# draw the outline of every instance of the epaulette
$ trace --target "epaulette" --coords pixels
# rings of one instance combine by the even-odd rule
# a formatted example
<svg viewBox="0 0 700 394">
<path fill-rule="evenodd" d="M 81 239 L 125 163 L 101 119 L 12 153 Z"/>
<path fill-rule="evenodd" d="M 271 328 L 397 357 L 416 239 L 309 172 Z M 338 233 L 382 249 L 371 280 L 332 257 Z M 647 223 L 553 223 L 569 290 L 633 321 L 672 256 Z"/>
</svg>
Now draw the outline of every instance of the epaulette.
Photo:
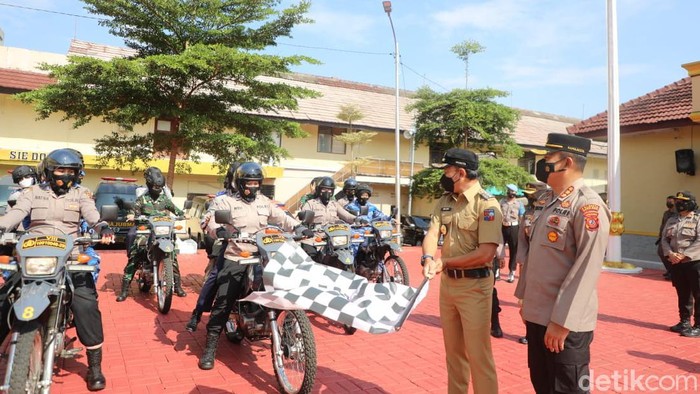
<svg viewBox="0 0 700 394">
<path fill-rule="evenodd" d="M 478 191 L 478 193 L 479 195 L 486 200 L 494 198 L 494 196 L 482 189 Z"/>
</svg>

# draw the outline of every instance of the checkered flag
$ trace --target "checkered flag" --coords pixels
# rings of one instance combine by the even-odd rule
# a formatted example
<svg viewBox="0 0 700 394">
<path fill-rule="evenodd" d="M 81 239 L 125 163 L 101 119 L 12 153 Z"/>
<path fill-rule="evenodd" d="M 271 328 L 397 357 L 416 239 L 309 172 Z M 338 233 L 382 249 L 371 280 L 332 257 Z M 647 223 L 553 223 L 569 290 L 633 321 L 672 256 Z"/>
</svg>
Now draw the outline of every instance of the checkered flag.
<svg viewBox="0 0 700 394">
<path fill-rule="evenodd" d="M 399 330 L 405 319 L 427 294 L 428 286 L 422 286 L 418 289 L 395 283 L 369 283 L 366 278 L 335 268 L 315 263 L 297 243 L 285 242 L 271 257 L 263 272 L 263 280 L 265 291 L 254 292 L 244 299 L 273 309 L 296 310 L 310 310 L 331 320 L 374 334 L 393 332 Z"/>
</svg>

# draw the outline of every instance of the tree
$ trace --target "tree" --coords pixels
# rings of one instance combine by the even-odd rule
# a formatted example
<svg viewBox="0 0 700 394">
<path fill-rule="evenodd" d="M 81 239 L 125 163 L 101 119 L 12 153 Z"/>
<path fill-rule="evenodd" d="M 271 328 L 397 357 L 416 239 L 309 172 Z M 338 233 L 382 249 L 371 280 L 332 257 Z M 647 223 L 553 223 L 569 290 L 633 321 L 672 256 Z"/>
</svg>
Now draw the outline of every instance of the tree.
<svg viewBox="0 0 700 394">
<path fill-rule="evenodd" d="M 336 138 L 346 144 L 350 144 L 351 154 L 351 171 L 352 175 L 356 175 L 356 169 L 357 163 L 356 158 L 356 149 L 359 145 L 371 142 L 371 138 L 375 137 L 377 132 L 369 132 L 360 130 L 356 131 L 353 131 L 353 122 L 364 118 L 364 115 L 359 107 L 353 104 L 346 105 L 342 105 L 340 111 L 337 115 L 338 119 L 348 122 L 349 125 L 348 132 L 343 133 Z"/>
<path fill-rule="evenodd" d="M 111 161 L 119 168 L 142 169 L 151 161 L 164 155 L 170 156 L 167 183 L 172 186 L 177 158 L 185 158 L 198 162 L 203 154 L 212 156 L 223 173 L 231 162 L 255 159 L 262 161 L 276 160 L 288 154 L 275 143 L 275 132 L 290 137 L 306 136 L 298 124 L 261 115 L 297 108 L 297 99 L 317 96 L 313 91 L 266 79 L 261 76 L 282 76 L 292 65 L 317 62 L 305 56 L 281 57 L 262 53 L 263 49 L 275 45 L 279 37 L 288 36 L 296 24 L 312 22 L 304 17 L 311 3 L 305 0 L 281 10 L 274 9 L 280 0 L 83 0 L 89 13 L 106 16 L 99 24 L 109 27 L 110 33 L 125 39 L 125 45 L 135 51 L 133 56 L 106 61 L 88 57 L 70 56 L 66 65 L 41 65 L 57 82 L 40 89 L 19 95 L 23 102 L 33 104 L 41 119 L 58 112 L 63 112 L 63 120 L 73 120 L 73 127 L 78 128 L 97 118 L 116 125 L 123 131 L 96 139 L 95 149 L 103 166 Z M 172 126 L 168 132 L 132 133 L 134 125 L 147 123 L 153 119 L 170 120 Z"/>
<path fill-rule="evenodd" d="M 450 50 L 457 55 L 461 59 L 465 62 L 465 89 L 468 89 L 468 81 L 469 55 L 483 52 L 486 48 L 478 42 L 474 40 L 467 40 L 455 45 Z"/>
</svg>

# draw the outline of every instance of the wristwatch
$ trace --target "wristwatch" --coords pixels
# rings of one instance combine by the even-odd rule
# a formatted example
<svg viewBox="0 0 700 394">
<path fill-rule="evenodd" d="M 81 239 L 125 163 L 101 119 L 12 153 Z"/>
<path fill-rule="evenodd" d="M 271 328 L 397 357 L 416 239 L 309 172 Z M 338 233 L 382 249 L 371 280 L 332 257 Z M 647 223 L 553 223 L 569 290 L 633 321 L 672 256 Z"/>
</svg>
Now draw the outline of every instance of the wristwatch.
<svg viewBox="0 0 700 394">
<path fill-rule="evenodd" d="M 429 255 L 425 254 L 427 255 L 422 255 L 421 258 L 420 262 L 421 266 L 424 266 L 425 264 L 425 260 L 429 258 L 432 259 L 434 259 L 435 258 L 431 255 Z"/>
</svg>

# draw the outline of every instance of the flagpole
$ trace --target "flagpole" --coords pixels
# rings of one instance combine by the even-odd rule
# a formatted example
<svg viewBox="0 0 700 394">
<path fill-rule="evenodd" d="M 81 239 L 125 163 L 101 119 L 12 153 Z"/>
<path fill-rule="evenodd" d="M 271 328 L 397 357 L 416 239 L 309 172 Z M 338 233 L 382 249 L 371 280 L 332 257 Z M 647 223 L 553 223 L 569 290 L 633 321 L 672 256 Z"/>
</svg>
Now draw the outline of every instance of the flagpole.
<svg viewBox="0 0 700 394">
<path fill-rule="evenodd" d="M 395 326 L 395 331 L 399 331 L 407 318 L 410 314 L 412 310 L 414 305 L 422 291 L 423 287 L 427 284 L 429 280 L 428 278 L 424 278 L 422 282 L 414 294 L 409 303 L 397 322 Z"/>
</svg>

